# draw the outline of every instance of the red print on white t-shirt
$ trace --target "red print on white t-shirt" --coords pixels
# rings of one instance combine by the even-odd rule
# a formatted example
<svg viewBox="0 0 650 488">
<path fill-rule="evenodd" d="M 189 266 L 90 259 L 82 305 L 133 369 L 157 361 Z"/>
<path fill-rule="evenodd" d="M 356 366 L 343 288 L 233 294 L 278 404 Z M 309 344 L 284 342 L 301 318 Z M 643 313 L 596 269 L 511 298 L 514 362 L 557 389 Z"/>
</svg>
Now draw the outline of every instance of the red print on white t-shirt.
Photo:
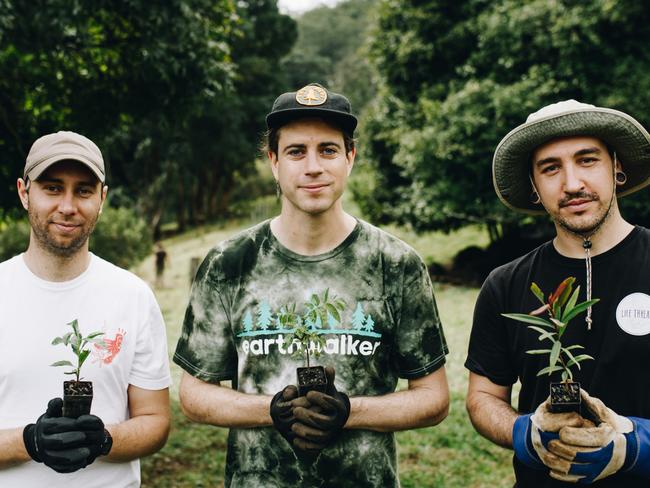
<svg viewBox="0 0 650 488">
<path fill-rule="evenodd" d="M 102 343 L 96 343 L 93 353 L 94 357 L 103 364 L 110 364 L 120 351 L 122 346 L 123 339 L 126 334 L 124 330 L 120 328 L 115 335 L 114 339 L 104 338 Z"/>
</svg>

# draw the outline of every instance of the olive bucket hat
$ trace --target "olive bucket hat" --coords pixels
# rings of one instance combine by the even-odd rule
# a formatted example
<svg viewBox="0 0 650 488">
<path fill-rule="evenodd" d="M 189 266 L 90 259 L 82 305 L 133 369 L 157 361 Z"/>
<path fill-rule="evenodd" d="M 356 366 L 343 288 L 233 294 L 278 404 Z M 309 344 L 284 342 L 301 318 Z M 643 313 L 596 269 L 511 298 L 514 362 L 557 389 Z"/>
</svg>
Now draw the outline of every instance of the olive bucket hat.
<svg viewBox="0 0 650 488">
<path fill-rule="evenodd" d="M 573 100 L 566 100 L 546 106 L 528 116 L 526 122 L 509 132 L 501 141 L 495 151 L 492 168 L 494 186 L 499 199 L 507 206 L 515 210 L 530 214 L 542 214 L 544 210 L 541 204 L 532 203 L 531 198 L 532 189 L 530 179 L 531 157 L 535 148 L 559 137 L 584 136 L 594 137 L 601 140 L 614 150 L 627 176 L 627 181 L 617 189 L 618 197 L 628 195 L 650 184 L 650 135 L 639 122 L 627 114 L 613 109 L 598 107 Z"/>
</svg>

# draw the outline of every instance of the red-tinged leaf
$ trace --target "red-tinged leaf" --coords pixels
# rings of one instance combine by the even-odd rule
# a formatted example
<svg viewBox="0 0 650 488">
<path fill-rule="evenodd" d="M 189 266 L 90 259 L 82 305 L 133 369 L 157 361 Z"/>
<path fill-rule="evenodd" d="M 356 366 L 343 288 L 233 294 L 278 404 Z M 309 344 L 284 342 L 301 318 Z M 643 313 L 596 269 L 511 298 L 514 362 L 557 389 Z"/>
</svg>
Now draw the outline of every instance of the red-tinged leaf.
<svg viewBox="0 0 650 488">
<path fill-rule="evenodd" d="M 565 288 L 560 295 L 557 301 L 558 302 L 560 307 L 563 307 L 567 301 L 567 300 L 571 294 L 575 280 L 575 278 L 574 277 L 570 277 L 566 279 L 567 283 L 567 284 Z"/>
<path fill-rule="evenodd" d="M 563 292 L 567 286 L 575 280 L 572 276 L 562 281 L 551 295 L 548 302 L 552 306 L 556 302 Z"/>
</svg>

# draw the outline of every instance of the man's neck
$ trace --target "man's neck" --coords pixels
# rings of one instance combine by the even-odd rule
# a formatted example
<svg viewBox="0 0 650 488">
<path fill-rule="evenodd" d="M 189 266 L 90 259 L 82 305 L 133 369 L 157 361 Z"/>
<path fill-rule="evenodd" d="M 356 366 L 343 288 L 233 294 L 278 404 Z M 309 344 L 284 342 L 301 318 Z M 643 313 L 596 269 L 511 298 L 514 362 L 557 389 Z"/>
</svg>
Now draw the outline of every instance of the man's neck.
<svg viewBox="0 0 650 488">
<path fill-rule="evenodd" d="M 311 215 L 300 212 L 291 212 L 284 209 L 279 216 L 271 220 L 271 231 L 281 244 L 293 252 L 306 256 L 311 256 L 326 253 L 341 244 L 354 229 L 357 222 L 355 218 L 344 212 L 341 207 L 318 215 Z"/>
<path fill-rule="evenodd" d="M 24 259 L 25 263 L 32 273 L 43 280 L 54 282 L 63 282 L 72 280 L 82 274 L 88 267 L 90 263 L 90 255 L 87 244 L 70 257 L 62 257 L 54 255 L 40 247 L 31 240 L 28 248 L 24 255 Z"/>
<path fill-rule="evenodd" d="M 612 214 L 592 236 L 588 236 L 592 245 L 590 251 L 592 256 L 604 253 L 618 244 L 633 230 L 634 226 L 624 220 L 618 211 Z M 556 223 L 555 224 L 557 235 L 553 242 L 555 248 L 561 255 L 572 258 L 585 258 L 585 251 L 583 246 L 584 238 L 568 231 Z"/>
</svg>

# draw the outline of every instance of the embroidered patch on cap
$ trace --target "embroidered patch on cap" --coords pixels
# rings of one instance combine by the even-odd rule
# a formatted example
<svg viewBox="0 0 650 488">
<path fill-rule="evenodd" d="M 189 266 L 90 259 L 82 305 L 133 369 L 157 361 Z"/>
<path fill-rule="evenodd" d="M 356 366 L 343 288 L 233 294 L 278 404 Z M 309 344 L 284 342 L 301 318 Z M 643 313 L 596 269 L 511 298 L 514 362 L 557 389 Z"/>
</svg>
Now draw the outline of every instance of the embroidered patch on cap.
<svg viewBox="0 0 650 488">
<path fill-rule="evenodd" d="M 297 91 L 295 97 L 297 102 L 302 105 L 311 106 L 315 106 L 322 105 L 327 99 L 327 93 L 325 89 L 319 86 L 315 85 L 308 85 Z"/>
</svg>

